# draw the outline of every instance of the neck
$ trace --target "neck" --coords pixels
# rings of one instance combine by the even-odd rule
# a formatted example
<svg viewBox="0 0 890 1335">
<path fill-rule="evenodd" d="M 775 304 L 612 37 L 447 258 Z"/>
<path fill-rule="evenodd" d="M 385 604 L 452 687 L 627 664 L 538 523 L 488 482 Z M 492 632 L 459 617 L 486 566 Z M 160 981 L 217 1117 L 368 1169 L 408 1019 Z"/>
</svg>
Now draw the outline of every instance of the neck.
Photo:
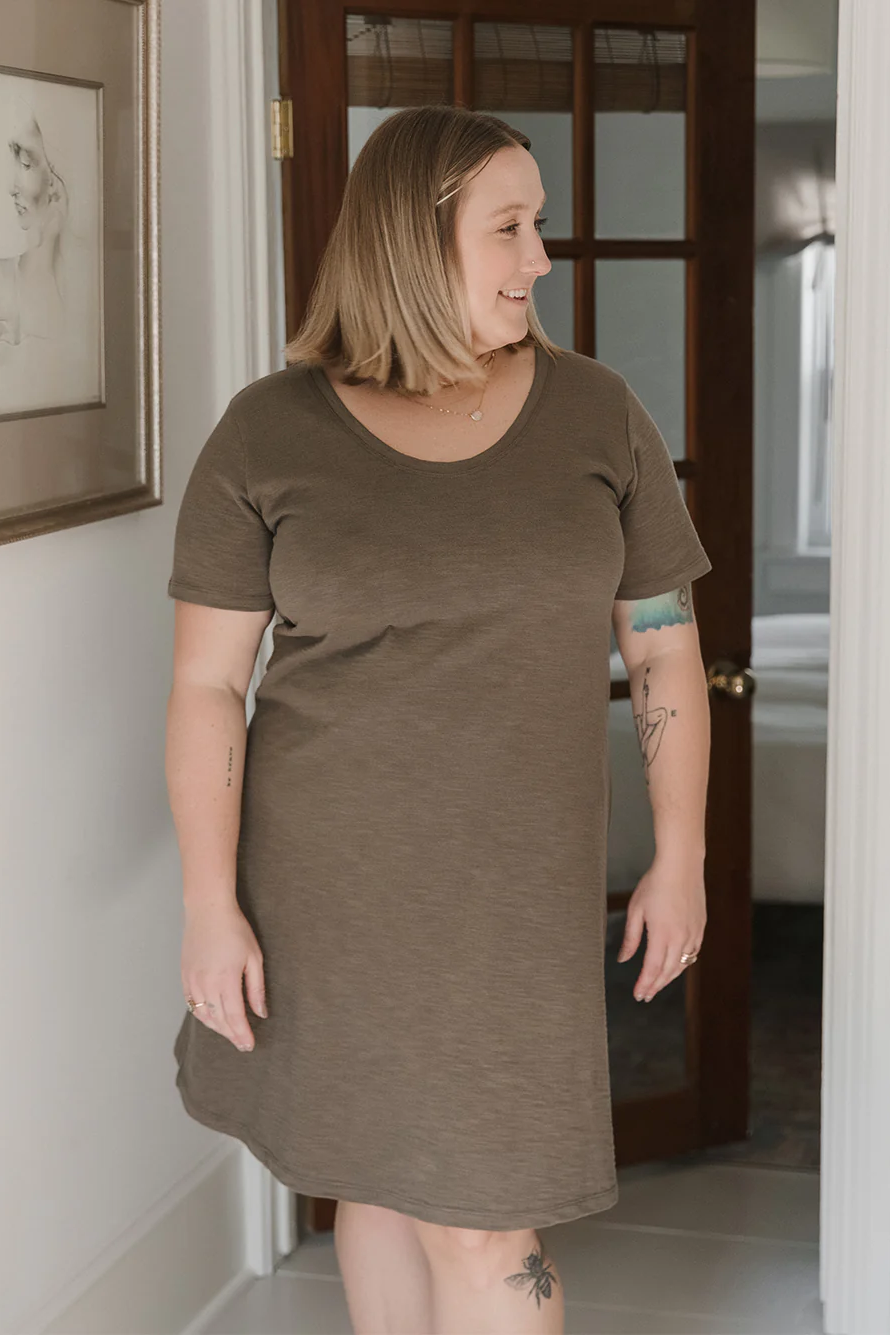
<svg viewBox="0 0 890 1335">
<path fill-rule="evenodd" d="M 500 360 L 497 355 L 499 349 L 492 349 L 475 357 L 477 364 L 484 373 L 485 379 L 482 385 L 475 385 L 467 381 L 448 382 L 442 383 L 430 395 L 424 396 L 424 401 L 429 402 L 434 398 L 443 407 L 475 395 L 477 401 L 490 382 Z"/>
</svg>

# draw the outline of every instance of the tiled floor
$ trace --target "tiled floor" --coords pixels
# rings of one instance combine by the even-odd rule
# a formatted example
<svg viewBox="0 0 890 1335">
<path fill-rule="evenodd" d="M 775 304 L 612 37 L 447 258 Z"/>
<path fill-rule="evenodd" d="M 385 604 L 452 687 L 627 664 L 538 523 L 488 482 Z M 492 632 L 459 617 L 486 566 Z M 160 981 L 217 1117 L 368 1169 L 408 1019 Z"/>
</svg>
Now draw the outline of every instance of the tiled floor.
<svg viewBox="0 0 890 1335">
<path fill-rule="evenodd" d="M 619 1171 L 620 1202 L 607 1212 L 540 1231 L 548 1251 L 555 1261 L 566 1296 L 566 1335 L 822 1335 L 821 1312 L 818 1294 L 818 1240 L 819 1176 L 815 1172 L 704 1162 L 693 1157 L 668 1163 L 641 1165 Z M 207 1335 L 353 1335 L 330 1234 L 307 1242 L 283 1262 L 274 1276 L 258 1280 L 230 1304 Z"/>
</svg>

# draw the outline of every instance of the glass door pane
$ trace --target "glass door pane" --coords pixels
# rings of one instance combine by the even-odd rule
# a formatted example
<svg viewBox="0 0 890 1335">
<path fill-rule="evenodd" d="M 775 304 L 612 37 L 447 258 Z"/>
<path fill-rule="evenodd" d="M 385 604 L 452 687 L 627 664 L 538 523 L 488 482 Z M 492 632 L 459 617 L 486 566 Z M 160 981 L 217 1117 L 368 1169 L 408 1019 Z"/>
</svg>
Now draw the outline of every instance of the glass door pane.
<svg viewBox="0 0 890 1335">
<path fill-rule="evenodd" d="M 684 260 L 597 260 L 596 265 L 596 357 L 621 373 L 655 420 L 675 459 L 684 459 L 686 450 L 685 412 L 686 264 Z"/>
<path fill-rule="evenodd" d="M 550 339 L 561 347 L 574 350 L 574 260 L 552 260 L 550 272 L 535 279 L 533 290 L 535 308 L 545 332 Z M 545 180 L 544 188 L 550 190 Z"/>
<path fill-rule="evenodd" d="M 421 18 L 405 18 L 376 14 L 346 14 L 347 69 L 348 165 L 350 170 L 363 144 L 377 125 L 396 111 L 411 106 L 453 102 L 453 26 L 450 21 Z"/>
<path fill-rule="evenodd" d="M 616 239 L 680 239 L 686 235 L 686 107 L 687 39 L 684 32 L 601 28 L 594 31 L 595 236 Z"/>
<path fill-rule="evenodd" d="M 688 1085 L 686 1066 L 685 976 L 681 975 L 656 994 L 650 1003 L 635 1001 L 632 988 L 642 966 L 645 940 L 631 960 L 619 963 L 616 958 L 623 938 L 625 912 L 609 912 L 606 953 L 606 995 L 611 1093 L 614 1103 L 677 1091 Z"/>
<path fill-rule="evenodd" d="M 479 22 L 474 25 L 474 109 L 490 112 L 524 132 L 531 141 L 531 151 L 539 166 L 547 200 L 544 211 L 548 219 L 546 230 L 547 237 L 571 237 L 573 229 L 572 122 L 573 72 L 571 28 L 566 27 L 498 22 Z"/>
<path fill-rule="evenodd" d="M 648 1003 L 635 1001 L 633 989 L 644 963 L 647 940 L 645 929 L 636 953 L 622 964 L 616 960 L 625 931 L 626 910 L 623 906 L 608 913 L 606 951 L 606 993 L 612 1097 L 615 1102 L 679 1090 L 687 1085 L 686 1051 L 685 973 L 672 981 Z M 608 844 L 607 887 L 610 894 L 630 893 L 651 864 L 655 849 L 651 808 L 646 787 L 632 701 L 626 698 L 612 700 L 609 717 L 609 741 L 612 784 L 612 810 Z M 611 680 L 626 680 L 627 673 L 613 640 Z"/>
</svg>

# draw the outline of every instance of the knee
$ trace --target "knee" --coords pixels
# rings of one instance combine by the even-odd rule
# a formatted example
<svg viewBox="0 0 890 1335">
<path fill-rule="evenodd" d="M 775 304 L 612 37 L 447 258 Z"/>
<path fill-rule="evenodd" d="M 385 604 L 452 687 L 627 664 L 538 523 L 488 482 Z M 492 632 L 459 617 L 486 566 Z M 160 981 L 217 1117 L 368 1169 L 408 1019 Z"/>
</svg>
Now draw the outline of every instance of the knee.
<svg viewBox="0 0 890 1335">
<path fill-rule="evenodd" d="M 505 1231 L 484 1230 L 442 1225 L 416 1220 L 418 1234 L 430 1260 L 448 1266 L 459 1266 L 471 1277 L 476 1276 L 482 1281 L 503 1270 L 505 1265 L 515 1266 L 517 1259 L 537 1245 L 537 1239 L 533 1230 Z"/>
<path fill-rule="evenodd" d="M 430 1246 L 447 1253 L 477 1255 L 492 1249 L 506 1234 L 493 1231 L 442 1225 L 417 1220 L 418 1229 Z"/>
</svg>

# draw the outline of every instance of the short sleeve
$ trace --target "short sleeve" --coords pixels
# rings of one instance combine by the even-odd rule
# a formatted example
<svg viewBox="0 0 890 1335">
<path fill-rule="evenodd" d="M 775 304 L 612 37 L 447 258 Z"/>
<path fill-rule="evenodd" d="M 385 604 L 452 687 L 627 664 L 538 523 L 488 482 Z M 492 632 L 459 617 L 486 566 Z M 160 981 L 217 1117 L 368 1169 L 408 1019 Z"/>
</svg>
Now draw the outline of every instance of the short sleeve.
<svg viewBox="0 0 890 1335">
<path fill-rule="evenodd" d="M 670 451 L 655 423 L 634 392 L 626 385 L 626 428 L 632 475 L 619 507 L 625 550 L 622 578 L 615 594 L 616 600 L 632 600 L 646 598 L 670 591 L 707 573 L 712 565 L 699 539 L 686 506 Z"/>
<path fill-rule="evenodd" d="M 202 605 L 235 610 L 273 610 L 274 604 L 269 582 L 269 566 L 273 536 L 249 495 L 244 440 L 231 403 L 203 446 L 195 462 L 183 496 L 176 524 L 172 571 L 167 590 L 170 597 Z"/>
</svg>

